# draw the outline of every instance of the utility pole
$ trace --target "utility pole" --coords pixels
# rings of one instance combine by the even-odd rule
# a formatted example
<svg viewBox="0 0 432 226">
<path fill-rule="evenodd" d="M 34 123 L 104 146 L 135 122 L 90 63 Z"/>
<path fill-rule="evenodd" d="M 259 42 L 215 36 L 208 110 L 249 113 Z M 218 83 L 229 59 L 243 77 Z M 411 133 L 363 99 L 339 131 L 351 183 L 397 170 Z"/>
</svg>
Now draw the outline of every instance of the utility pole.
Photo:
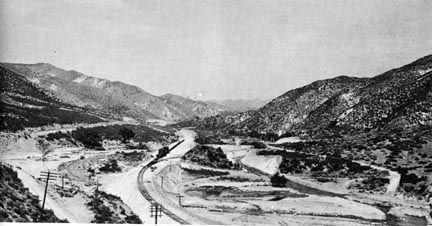
<svg viewBox="0 0 432 226">
<path fill-rule="evenodd" d="M 98 184 L 99 186 L 98 182 L 98 178 L 96 181 L 96 186 L 93 199 L 93 208 L 96 209 L 96 203 L 98 199 Z"/>
<path fill-rule="evenodd" d="M 71 177 L 67 176 L 68 180 L 69 178 L 69 183 L 71 188 L 74 189 L 74 185 Z"/>
<path fill-rule="evenodd" d="M 0 179 L 3 179 L 3 173 L 4 171 L 2 162 L 0 162 Z M 7 142 L 7 139 L 6 140 Z"/>
<path fill-rule="evenodd" d="M 42 217 L 44 209 L 45 203 L 48 187 L 48 185 L 50 180 L 56 180 L 58 175 L 58 174 L 54 172 L 50 172 L 50 170 L 46 171 L 41 171 L 40 175 L 40 179 L 47 181 L 46 182 L 46 184 L 44 194 L 42 205 L 42 209 L 41 216 Z"/>
<path fill-rule="evenodd" d="M 152 202 L 151 205 L 150 214 L 151 212 L 151 217 L 154 217 L 155 219 L 155 224 L 157 224 L 157 219 L 162 217 L 162 209 L 163 207 L 157 203 L 156 202 Z"/>
<path fill-rule="evenodd" d="M 99 195 L 98 194 L 98 186 L 99 188 L 98 178 L 96 181 L 96 185 L 95 196 Z"/>
<path fill-rule="evenodd" d="M 60 174 L 61 180 L 61 187 L 63 193 L 64 191 L 65 177 L 66 177 L 68 176 L 64 173 L 62 173 Z"/>
<path fill-rule="evenodd" d="M 182 207 L 181 200 L 182 197 L 185 197 L 179 193 L 178 192 L 177 198 L 178 196 L 178 202 L 180 207 Z"/>
<path fill-rule="evenodd" d="M 163 186 L 164 178 L 165 177 L 161 176 L 161 187 L 163 190 Z"/>
</svg>

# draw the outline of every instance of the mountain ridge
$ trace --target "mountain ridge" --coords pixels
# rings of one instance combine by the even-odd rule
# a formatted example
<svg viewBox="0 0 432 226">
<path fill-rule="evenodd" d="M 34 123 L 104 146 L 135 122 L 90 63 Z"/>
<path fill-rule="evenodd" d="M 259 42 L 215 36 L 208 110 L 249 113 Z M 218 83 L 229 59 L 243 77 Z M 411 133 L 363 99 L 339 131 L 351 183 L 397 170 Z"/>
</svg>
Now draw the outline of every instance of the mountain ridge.
<svg viewBox="0 0 432 226">
<path fill-rule="evenodd" d="M 281 133 L 295 131 L 300 134 L 302 131 L 314 133 L 321 130 L 347 130 L 353 132 L 357 130 L 362 131 L 393 126 L 413 126 L 432 123 L 432 55 L 428 55 L 403 66 L 393 69 L 372 77 L 351 77 L 344 75 L 328 79 L 319 80 L 298 88 L 290 90 L 272 100 L 264 106 L 256 110 L 246 113 L 233 114 L 186 122 L 184 124 L 205 128 L 212 128 L 242 131 L 256 131 Z"/>
<path fill-rule="evenodd" d="M 204 103 L 197 103 L 199 107 L 196 111 L 187 109 L 172 101 L 169 103 L 164 99 L 151 94 L 137 86 L 127 84 L 120 81 L 112 81 L 91 76 L 82 73 L 74 70 L 65 70 L 48 63 L 25 64 L 1 63 L 2 66 L 22 75 L 32 82 L 54 93 L 54 95 L 64 102 L 82 107 L 93 107 L 100 111 L 114 115 L 120 115 L 124 117 L 134 118 L 138 121 L 144 122 L 149 119 L 160 119 L 170 121 L 177 121 L 195 117 L 203 117 L 218 114 L 220 110 Z"/>
</svg>

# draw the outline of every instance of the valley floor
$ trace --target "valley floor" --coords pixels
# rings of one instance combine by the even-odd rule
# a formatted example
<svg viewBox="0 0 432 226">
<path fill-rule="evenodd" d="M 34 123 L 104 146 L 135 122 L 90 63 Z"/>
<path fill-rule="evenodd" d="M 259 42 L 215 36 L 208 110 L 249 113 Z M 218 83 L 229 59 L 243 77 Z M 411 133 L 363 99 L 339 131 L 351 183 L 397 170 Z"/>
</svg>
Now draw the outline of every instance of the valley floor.
<svg viewBox="0 0 432 226">
<path fill-rule="evenodd" d="M 68 173 L 73 178 L 65 183 L 68 188 L 79 188 L 79 192 L 70 197 L 60 197 L 58 190 L 60 180 L 53 182 L 48 192 L 46 207 L 53 210 L 59 218 L 64 218 L 73 223 L 90 223 L 95 216 L 94 212 L 87 205 L 98 183 L 98 189 L 120 197 L 127 208 L 136 213 L 143 223 L 152 224 L 154 220 L 149 213 L 151 203 L 141 195 L 143 189 L 157 202 L 177 217 L 191 224 L 292 225 L 383 225 L 390 225 L 389 213 L 399 217 L 422 216 L 429 215 L 424 203 L 393 195 L 401 175 L 390 174 L 391 180 L 386 194 L 373 194 L 354 192 L 348 189 L 350 181 L 346 180 L 339 183 L 321 183 L 294 175 L 286 175 L 291 182 L 287 188 L 271 187 L 268 174 L 273 174 L 279 161 L 276 157 L 257 156 L 251 146 L 241 145 L 216 145 L 223 149 L 229 159 L 245 165 L 244 170 L 229 170 L 207 167 L 182 160 L 182 156 L 196 145 L 194 141 L 195 133 L 190 130 L 181 130 L 178 134 L 179 140 L 185 140 L 160 161 L 151 167 L 146 167 L 154 158 L 155 152 L 148 153 L 147 157 L 135 165 L 122 165 L 122 172 L 97 174 L 95 178 L 89 178 L 86 172 L 86 168 L 104 161 L 106 156 L 122 150 L 116 148 L 105 151 L 90 151 L 75 147 L 58 147 L 51 153 L 46 161 L 41 161 L 40 151 L 36 147 L 36 141 L 31 137 L 17 136 L 3 143 L 2 161 L 13 166 L 24 185 L 41 198 L 43 195 L 44 183 L 38 179 L 42 170 L 61 170 Z M 177 224 L 179 222 L 164 214 L 157 222 L 161 224 Z M 384 210 L 378 204 L 385 203 L 392 207 L 388 210 Z M 413 222 L 422 224 L 426 222 L 413 218 Z M 215 175 L 202 175 L 203 172 L 210 173 Z M 402 221 L 398 221 L 398 225 L 404 225 Z"/>
</svg>

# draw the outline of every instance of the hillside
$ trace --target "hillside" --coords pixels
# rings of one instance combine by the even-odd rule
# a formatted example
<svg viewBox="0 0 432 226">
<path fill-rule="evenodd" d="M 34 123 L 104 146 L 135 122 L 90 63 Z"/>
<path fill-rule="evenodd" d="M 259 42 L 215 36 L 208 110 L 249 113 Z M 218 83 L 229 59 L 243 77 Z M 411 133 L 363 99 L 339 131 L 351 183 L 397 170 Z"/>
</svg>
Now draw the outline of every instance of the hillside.
<svg viewBox="0 0 432 226">
<path fill-rule="evenodd" d="M 0 130 L 7 130 L 14 131 L 22 129 L 25 127 L 34 127 L 57 123 L 60 124 L 83 123 L 94 123 L 104 121 L 105 115 L 101 114 L 97 115 L 88 108 L 76 106 L 64 103 L 52 96 L 52 94 L 33 83 L 29 81 L 24 77 L 0 66 L 0 81 L 1 85 L 0 90 L 1 94 L 0 102 L 1 106 L 0 125 Z"/>
<path fill-rule="evenodd" d="M 432 123 L 432 54 L 402 67 L 392 70 L 371 78 L 359 78 L 344 76 L 314 82 L 310 84 L 287 92 L 273 100 L 258 110 L 244 113 L 221 115 L 201 120 L 190 121 L 184 124 L 193 125 L 203 128 L 227 129 L 241 131 L 265 131 L 278 132 L 295 131 L 299 132 L 303 131 L 316 132 L 323 130 L 343 129 L 354 132 L 359 131 L 365 131 L 376 128 L 416 126 Z"/>
<path fill-rule="evenodd" d="M 274 131 L 281 130 L 289 130 L 295 125 L 301 123 L 309 114 L 312 111 L 329 99 L 336 95 L 343 93 L 347 93 L 353 90 L 364 86 L 368 84 L 368 78 L 354 78 L 346 76 L 341 76 L 331 79 L 317 81 L 309 85 L 289 91 L 278 97 L 257 111 L 248 119 L 238 126 L 247 130 L 270 130 Z"/>
<path fill-rule="evenodd" d="M 178 109 L 180 109 L 177 114 L 183 114 L 183 118 L 191 118 L 191 116 L 198 117 L 207 117 L 214 116 L 225 110 L 223 108 L 219 108 L 213 105 L 208 104 L 202 101 L 198 101 L 192 100 L 191 99 L 176 95 L 170 94 L 166 94 L 162 96 L 159 97 L 163 100 L 168 104 L 174 106 Z"/>
<path fill-rule="evenodd" d="M 222 107 L 228 111 L 235 112 L 241 112 L 253 110 L 256 110 L 262 107 L 270 101 L 270 100 L 251 99 L 249 100 L 238 99 L 232 100 L 233 99 L 229 99 L 225 100 L 215 100 L 205 101 L 208 103 L 212 104 L 216 104 Z"/>
<path fill-rule="evenodd" d="M 1 193 L 0 197 L 1 201 L 0 212 L 0 222 L 68 222 L 65 220 L 61 220 L 55 216 L 52 210 L 45 210 L 43 215 L 41 215 L 41 207 L 38 197 L 30 193 L 28 189 L 24 187 L 16 172 L 10 167 L 4 165 L 0 165 L 0 189 Z"/>
<path fill-rule="evenodd" d="M 46 63 L 30 64 L 14 64 L 4 63 L 1 65 L 23 76 L 29 81 L 49 91 L 58 99 L 66 103 L 82 107 L 90 107 L 95 109 L 100 112 L 116 117 L 120 116 L 132 118 L 138 121 L 144 122 L 148 119 L 161 119 L 171 121 L 176 121 L 196 117 L 203 117 L 217 114 L 220 111 L 203 103 L 194 103 L 199 109 L 190 109 L 186 107 L 176 99 L 159 97 L 153 95 L 136 86 L 126 84 L 122 82 L 115 81 L 111 81 L 90 76 L 72 70 L 68 71 Z M 192 99 L 187 101 L 194 102 Z"/>
<path fill-rule="evenodd" d="M 356 92 L 356 96 L 360 97 L 358 104 L 351 109 L 346 109 L 351 112 L 337 121 L 338 125 L 348 125 L 360 129 L 382 127 L 388 125 L 400 125 L 404 126 L 411 125 L 420 125 L 432 122 L 432 72 L 432 54 L 403 67 L 393 70 L 372 78 L 372 83 L 368 86 Z"/>
</svg>

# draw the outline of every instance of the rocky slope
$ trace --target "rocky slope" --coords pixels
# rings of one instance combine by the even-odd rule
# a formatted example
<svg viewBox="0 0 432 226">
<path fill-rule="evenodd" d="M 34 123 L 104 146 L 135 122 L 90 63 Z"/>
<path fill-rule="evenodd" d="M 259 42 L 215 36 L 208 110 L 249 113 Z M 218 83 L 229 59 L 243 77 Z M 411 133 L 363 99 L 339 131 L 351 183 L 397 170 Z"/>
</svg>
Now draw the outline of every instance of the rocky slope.
<svg viewBox="0 0 432 226">
<path fill-rule="evenodd" d="M 233 129 L 247 131 L 270 131 L 274 132 L 285 131 L 312 131 L 332 129 L 346 129 L 354 131 L 362 131 L 371 129 L 398 126 L 410 126 L 432 124 L 432 54 L 402 67 L 392 70 L 371 78 L 359 78 L 344 76 L 314 82 L 308 85 L 286 92 L 258 110 L 239 114 L 220 115 L 203 120 L 189 121 L 188 124 L 204 128 Z"/>
<path fill-rule="evenodd" d="M 191 116 L 198 117 L 208 117 L 213 116 L 225 111 L 225 109 L 216 105 L 212 105 L 202 101 L 196 101 L 191 99 L 176 95 L 170 94 L 166 94 L 160 97 L 166 104 L 171 105 L 178 109 L 177 114 L 181 115 L 183 119 L 184 118 L 191 118 Z"/>
<path fill-rule="evenodd" d="M 187 101 L 194 109 L 183 106 L 185 97 L 178 102 L 178 98 L 170 98 L 169 96 L 159 97 L 153 95 L 136 86 L 126 84 L 121 82 L 102 79 L 85 75 L 79 72 L 71 70 L 69 71 L 45 63 L 31 64 L 15 64 L 3 63 L 2 66 L 23 76 L 28 80 L 46 90 L 48 90 L 57 98 L 63 102 L 82 107 L 90 107 L 109 115 L 133 118 L 139 121 L 144 121 L 147 119 L 160 119 L 174 121 L 195 117 L 201 117 L 215 115 L 220 111 L 204 103 L 196 103 L 192 100 Z"/>
<path fill-rule="evenodd" d="M 432 123 L 432 55 L 420 59 L 403 67 L 389 71 L 375 77 L 371 78 L 366 86 L 336 95 L 317 108 L 313 110 L 298 128 L 304 128 L 317 130 L 323 128 L 349 128 L 355 130 L 367 130 L 375 128 L 381 128 L 399 126 L 409 126 L 422 125 Z"/>
</svg>

